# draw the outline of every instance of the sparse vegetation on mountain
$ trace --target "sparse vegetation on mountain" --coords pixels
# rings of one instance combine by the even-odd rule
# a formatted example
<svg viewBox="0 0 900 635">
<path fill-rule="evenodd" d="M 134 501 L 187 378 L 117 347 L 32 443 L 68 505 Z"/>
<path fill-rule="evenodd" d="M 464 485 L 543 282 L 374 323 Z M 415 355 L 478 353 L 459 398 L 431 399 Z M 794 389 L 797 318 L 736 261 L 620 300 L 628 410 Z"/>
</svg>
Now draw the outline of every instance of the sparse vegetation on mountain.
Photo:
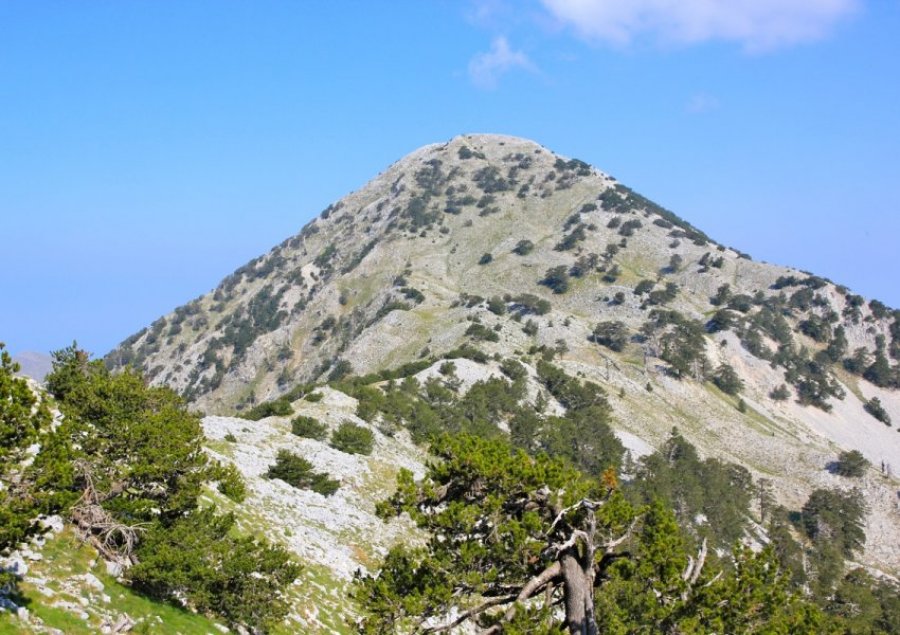
<svg viewBox="0 0 900 635">
<path fill-rule="evenodd" d="M 734 313 L 727 309 L 718 309 L 712 316 L 706 325 L 707 332 L 715 333 L 727 330 L 733 327 L 737 323 L 737 319 Z M 756 346 L 757 350 L 761 350 L 762 346 L 761 341 Z"/>
<path fill-rule="evenodd" d="M 518 242 L 512 251 L 517 254 L 521 256 L 527 255 L 533 251 L 534 247 L 534 243 L 527 239 L 523 239 Z"/>
<path fill-rule="evenodd" d="M 583 278 L 594 272 L 599 264 L 600 259 L 598 255 L 594 253 L 590 253 L 586 255 L 580 256 L 570 268 L 569 273 L 572 277 Z"/>
<path fill-rule="evenodd" d="M 514 359 L 508 358 L 502 361 L 500 365 L 500 369 L 508 378 L 514 382 L 525 379 L 528 375 L 528 372 L 523 364 Z"/>
<path fill-rule="evenodd" d="M 846 332 L 843 326 L 837 326 L 834 330 L 825 352 L 832 363 L 837 363 L 841 361 L 847 351 L 848 345 L 848 341 L 846 337 Z"/>
<path fill-rule="evenodd" d="M 718 287 L 716 294 L 710 298 L 710 303 L 716 306 L 726 305 L 731 300 L 732 292 L 730 284 L 726 283 Z"/>
<path fill-rule="evenodd" d="M 670 365 L 672 372 L 676 377 L 681 378 L 692 376 L 696 377 L 701 376 L 705 373 L 705 341 L 702 328 L 697 322 L 675 315 L 673 327 L 662 335 L 660 339 L 662 350 L 660 357 Z"/>
<path fill-rule="evenodd" d="M 499 168 L 493 165 L 489 165 L 478 170 L 474 173 L 472 178 L 474 183 L 486 194 L 506 191 L 512 188 L 512 182 L 501 176 Z"/>
<path fill-rule="evenodd" d="M 861 477 L 870 465 L 870 463 L 858 450 L 842 451 L 839 455 L 834 468 L 834 472 L 841 476 L 852 478 Z"/>
<path fill-rule="evenodd" d="M 731 395 L 737 395 L 743 388 L 743 382 L 732 366 L 723 363 L 718 366 L 711 376 L 711 381 L 721 390 L 725 393 Z"/>
<path fill-rule="evenodd" d="M 808 352 L 802 350 L 799 354 L 786 347 L 781 346 L 774 360 L 786 367 L 785 379 L 795 387 L 798 403 L 817 407 L 825 411 L 830 411 L 832 407 L 828 402 L 829 397 L 843 398 L 844 392 L 833 376 L 828 371 L 827 366 L 817 359 L 809 359 Z"/>
<path fill-rule="evenodd" d="M 532 314 L 541 316 L 549 313 L 552 307 L 550 302 L 532 294 L 525 293 L 514 297 L 509 298 L 512 304 L 511 311 L 521 315 Z"/>
<path fill-rule="evenodd" d="M 469 148 L 464 145 L 459 148 L 458 153 L 459 158 L 463 160 L 474 158 L 484 159 L 485 155 L 482 153 L 477 151 L 473 151 Z"/>
<path fill-rule="evenodd" d="M 506 302 L 502 298 L 498 296 L 493 296 L 488 300 L 487 305 L 488 310 L 496 315 L 500 316 L 505 314 L 507 310 Z"/>
<path fill-rule="evenodd" d="M 500 338 L 497 332 L 490 328 L 482 324 L 473 322 L 466 330 L 466 334 L 477 341 L 481 341 L 498 342 Z"/>
<path fill-rule="evenodd" d="M 269 478 L 277 478 L 294 487 L 302 489 L 309 489 L 325 496 L 330 496 L 338 490 L 340 485 L 339 481 L 330 478 L 326 473 L 316 472 L 313 465 L 306 459 L 287 450 L 279 450 L 276 459 L 276 463 L 270 466 L 265 475 Z"/>
<path fill-rule="evenodd" d="M 569 290 L 570 278 L 566 266 L 558 266 L 548 269 L 540 283 L 549 288 L 556 294 L 564 294 Z"/>
<path fill-rule="evenodd" d="M 645 279 L 638 282 L 633 291 L 634 295 L 642 295 L 650 292 L 654 287 L 656 283 L 652 280 Z"/>
<path fill-rule="evenodd" d="M 327 378 L 329 382 L 337 382 L 352 374 L 353 370 L 352 364 L 348 360 L 338 359 L 330 368 Z"/>
<path fill-rule="evenodd" d="M 406 287 L 402 287 L 400 291 L 406 299 L 418 304 L 424 301 L 425 297 L 423 293 L 417 289 L 408 286 Z"/>
<path fill-rule="evenodd" d="M 264 402 L 255 406 L 244 414 L 243 417 L 251 420 L 259 420 L 266 417 L 275 416 L 290 416 L 294 413 L 290 402 L 286 399 L 277 399 L 272 401 Z"/>
<path fill-rule="evenodd" d="M 781 384 L 770 392 L 769 396 L 774 400 L 779 401 L 785 401 L 792 395 L 785 384 Z"/>
<path fill-rule="evenodd" d="M 866 506 L 859 490 L 844 491 L 823 489 L 816 489 L 811 493 L 800 514 L 800 525 L 810 542 L 809 557 L 811 561 L 814 585 L 814 593 L 821 598 L 825 598 L 831 593 L 841 576 L 845 559 L 852 558 L 862 550 L 866 541 L 864 526 Z"/>
<path fill-rule="evenodd" d="M 818 316 L 810 316 L 809 318 L 800 322 L 799 325 L 801 332 L 818 342 L 823 343 L 829 342 L 831 338 L 831 331 L 828 323 Z"/>
<path fill-rule="evenodd" d="M 609 284 L 615 283 L 618 279 L 621 274 L 621 269 L 617 264 L 613 264 L 612 266 L 607 269 L 602 278 L 603 281 Z"/>
<path fill-rule="evenodd" d="M 854 352 L 852 356 L 843 359 L 842 364 L 847 371 L 857 375 L 862 375 L 869 364 L 869 355 L 868 350 L 864 347 L 858 347 Z"/>
<path fill-rule="evenodd" d="M 621 352 L 624 348 L 628 340 L 629 334 L 627 327 L 622 321 L 605 321 L 599 323 L 595 328 L 592 334 L 593 340 L 597 343 L 617 352 Z"/>
<path fill-rule="evenodd" d="M 872 416 L 886 425 L 891 426 L 891 419 L 878 397 L 873 397 L 864 403 L 864 409 Z"/>
<path fill-rule="evenodd" d="M 564 236 L 563 240 L 558 243 L 554 248 L 557 251 L 567 251 L 572 249 L 579 243 L 586 239 L 586 227 L 583 223 L 579 223 L 570 233 Z"/>
<path fill-rule="evenodd" d="M 247 488 L 246 483 L 241 473 L 234 465 L 229 463 L 224 465 L 216 463 L 211 468 L 209 474 L 209 479 L 217 483 L 217 490 L 235 503 L 241 503 L 247 498 Z"/>
<path fill-rule="evenodd" d="M 666 269 L 666 273 L 672 274 L 673 273 L 677 273 L 681 268 L 685 259 L 679 254 L 674 254 L 670 257 L 668 266 Z"/>
<path fill-rule="evenodd" d="M 316 419 L 309 416 L 300 415 L 294 418 L 291 422 L 291 429 L 292 433 L 298 436 L 322 441 L 327 437 L 328 427 Z"/>
<path fill-rule="evenodd" d="M 621 224 L 621 225 L 618 229 L 618 234 L 624 237 L 632 236 L 636 230 L 642 227 L 641 221 L 637 219 L 630 219 Z"/>
<path fill-rule="evenodd" d="M 900 386 L 897 369 L 891 367 L 883 351 L 879 350 L 875 352 L 875 359 L 866 369 L 863 374 L 864 378 L 873 384 L 880 387 L 896 387 Z"/>
<path fill-rule="evenodd" d="M 666 282 L 664 289 L 650 291 L 644 304 L 648 306 L 668 304 L 676 298 L 679 291 L 679 287 L 676 283 L 670 282 Z"/>
<path fill-rule="evenodd" d="M 330 442 L 331 446 L 338 450 L 351 454 L 370 455 L 374 446 L 374 435 L 371 430 L 363 426 L 358 425 L 351 422 L 345 421 L 332 433 Z"/>
</svg>

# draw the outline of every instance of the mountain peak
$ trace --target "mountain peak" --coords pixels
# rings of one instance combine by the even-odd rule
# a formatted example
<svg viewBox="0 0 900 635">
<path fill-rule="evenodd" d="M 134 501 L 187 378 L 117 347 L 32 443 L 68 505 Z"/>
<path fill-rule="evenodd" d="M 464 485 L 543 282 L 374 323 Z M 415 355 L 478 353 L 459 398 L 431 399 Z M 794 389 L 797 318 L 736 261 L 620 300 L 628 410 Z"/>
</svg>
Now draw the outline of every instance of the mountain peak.
<svg viewBox="0 0 900 635">
<path fill-rule="evenodd" d="M 494 133 L 470 133 L 458 135 L 445 142 L 428 144 L 413 151 L 391 166 L 392 169 L 405 168 L 436 159 L 451 164 L 472 159 L 501 164 L 510 163 L 513 156 L 530 157 L 531 162 L 541 165 L 551 166 L 558 160 L 572 160 L 555 153 L 536 142 L 525 138 Z"/>
<path fill-rule="evenodd" d="M 364 374 L 375 382 L 387 369 L 440 366 L 440 359 L 517 360 L 532 370 L 540 359 L 552 358 L 567 372 L 588 378 L 619 398 L 613 401 L 619 433 L 657 447 L 675 425 L 707 455 L 733 457 L 761 476 L 777 470 L 786 497 L 830 477 L 821 468 L 835 457 L 835 448 L 858 449 L 874 464 L 900 466 L 900 438 L 887 423 L 900 419 L 900 367 L 900 313 L 812 274 L 760 262 L 717 243 L 684 220 L 580 160 L 559 156 L 531 141 L 502 135 L 463 135 L 413 151 L 361 188 L 331 205 L 297 234 L 224 278 L 214 291 L 177 309 L 130 338 L 107 357 L 112 366 L 140 365 L 153 382 L 170 385 L 207 412 L 230 415 L 285 395 L 301 384 Z M 740 385 L 740 400 L 726 391 Z M 898 554 L 876 556 L 894 563 Z"/>
</svg>

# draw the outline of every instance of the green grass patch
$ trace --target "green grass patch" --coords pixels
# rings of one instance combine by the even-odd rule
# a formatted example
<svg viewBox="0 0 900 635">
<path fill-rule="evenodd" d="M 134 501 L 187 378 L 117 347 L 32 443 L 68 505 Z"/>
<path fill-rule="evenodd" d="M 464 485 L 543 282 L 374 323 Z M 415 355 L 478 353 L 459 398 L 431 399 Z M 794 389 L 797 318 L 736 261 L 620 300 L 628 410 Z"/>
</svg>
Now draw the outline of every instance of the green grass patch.
<svg viewBox="0 0 900 635">
<path fill-rule="evenodd" d="M 39 595 L 35 598 L 28 598 L 32 601 L 27 607 L 33 619 L 37 618 L 42 621 L 46 629 L 55 628 L 68 635 L 92 635 L 98 631 L 97 626 L 84 621 L 73 613 L 61 608 L 50 606 L 47 602 L 52 602 L 54 598 L 45 598 Z M 21 633 L 25 624 L 15 618 L 11 618 L 9 626 L 13 629 L 8 633 Z M 25 632 L 47 632 L 42 629 L 30 629 Z M 0 626 L 0 633 L 7 632 Z"/>
<path fill-rule="evenodd" d="M 174 605 L 158 602 L 140 595 L 105 572 L 102 562 L 95 550 L 82 542 L 69 530 L 49 539 L 41 551 L 44 559 L 29 564 L 29 577 L 43 579 L 54 594 L 49 598 L 39 592 L 36 585 L 23 580 L 21 589 L 31 615 L 44 623 L 43 629 L 30 628 L 9 613 L 0 613 L 0 633 L 44 632 L 48 629 L 57 629 L 69 635 L 93 635 L 99 631 L 105 617 L 115 619 L 125 613 L 138 623 L 132 633 L 161 633 L 177 635 L 212 635 L 220 633 L 215 622 L 203 616 L 194 614 Z M 87 573 L 93 573 L 104 585 L 103 592 L 93 589 L 74 579 Z M 52 605 L 66 602 L 78 607 L 72 609 Z M 89 616 L 86 621 L 75 612 L 85 611 Z M 101 594 L 110 597 L 110 602 L 101 601 Z M 80 604 L 80 598 L 88 599 L 87 607 Z"/>
<path fill-rule="evenodd" d="M 831 368 L 833 373 L 842 384 L 847 387 L 849 391 L 861 401 L 865 403 L 868 399 L 863 394 L 859 387 L 859 377 L 848 372 L 844 368 L 837 364 Z"/>
<path fill-rule="evenodd" d="M 762 434 L 769 436 L 775 432 L 782 432 L 781 428 L 744 401 L 745 411 L 739 413 L 743 415 L 743 418 L 751 428 Z M 738 411 L 738 405 L 741 400 L 741 395 L 732 396 L 725 393 L 716 386 L 710 382 L 704 382 L 704 388 L 713 396 L 726 403 L 732 408 Z"/>
</svg>

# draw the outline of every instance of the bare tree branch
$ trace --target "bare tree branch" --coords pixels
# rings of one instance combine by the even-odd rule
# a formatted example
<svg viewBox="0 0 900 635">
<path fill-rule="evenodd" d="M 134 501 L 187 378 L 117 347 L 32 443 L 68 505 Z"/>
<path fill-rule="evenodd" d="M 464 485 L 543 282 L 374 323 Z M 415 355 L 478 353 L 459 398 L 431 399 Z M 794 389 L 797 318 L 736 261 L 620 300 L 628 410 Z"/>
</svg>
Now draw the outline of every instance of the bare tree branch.
<svg viewBox="0 0 900 635">
<path fill-rule="evenodd" d="M 438 627 L 430 627 L 423 630 L 422 633 L 437 633 L 449 630 L 469 619 L 480 614 L 491 607 L 511 602 L 517 599 L 517 595 L 508 595 L 502 597 L 494 598 L 487 601 L 476 607 L 462 613 L 456 619 L 449 623 Z"/>
<path fill-rule="evenodd" d="M 707 540 L 705 537 L 702 542 L 695 569 L 688 583 L 693 586 L 698 579 L 705 563 L 707 555 Z"/>
<path fill-rule="evenodd" d="M 546 553 L 553 552 L 558 554 L 576 545 L 579 539 L 583 541 L 586 545 L 591 542 L 589 535 L 585 532 L 576 528 L 565 542 L 551 545 L 547 548 Z"/>
<path fill-rule="evenodd" d="M 627 540 L 631 535 L 641 517 L 640 515 L 634 518 L 627 529 L 620 537 L 607 542 L 602 545 L 606 554 L 610 554 L 613 550 Z"/>
<path fill-rule="evenodd" d="M 685 601 L 690 594 L 692 588 L 699 578 L 706 560 L 707 553 L 707 541 L 705 537 L 701 545 L 696 561 L 690 556 L 688 564 L 681 578 L 688 584 L 682 595 L 682 599 Z"/>
<path fill-rule="evenodd" d="M 559 512 L 549 528 L 548 533 L 550 533 L 554 530 L 556 526 L 568 512 L 573 511 L 581 507 L 585 507 L 592 511 L 597 509 L 602 505 L 602 501 L 593 501 L 586 499 L 582 499 L 576 503 L 559 511 Z"/>
<path fill-rule="evenodd" d="M 518 603 L 526 600 L 539 591 L 562 573 L 562 567 L 559 562 L 555 562 L 541 573 L 533 578 L 527 583 L 523 587 L 521 591 L 515 599 L 515 603 L 509 608 L 502 618 L 502 623 L 511 620 L 515 615 Z M 482 635 L 493 635 L 502 631 L 502 627 L 498 624 L 486 630 Z"/>
</svg>

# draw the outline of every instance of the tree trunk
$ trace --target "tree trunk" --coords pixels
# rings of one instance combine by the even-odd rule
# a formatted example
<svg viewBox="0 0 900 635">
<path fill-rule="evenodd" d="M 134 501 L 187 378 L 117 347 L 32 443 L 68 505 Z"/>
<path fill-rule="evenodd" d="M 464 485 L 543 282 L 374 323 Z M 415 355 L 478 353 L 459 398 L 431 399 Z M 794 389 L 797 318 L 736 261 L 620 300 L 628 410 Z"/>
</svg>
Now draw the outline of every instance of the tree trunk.
<svg viewBox="0 0 900 635">
<path fill-rule="evenodd" d="M 566 622 L 570 635 L 599 635 L 594 614 L 593 589 L 594 584 L 593 555 L 593 550 L 575 546 L 564 553 L 561 558 Z M 590 557 L 586 554 L 578 552 L 583 551 L 590 552 Z"/>
</svg>

